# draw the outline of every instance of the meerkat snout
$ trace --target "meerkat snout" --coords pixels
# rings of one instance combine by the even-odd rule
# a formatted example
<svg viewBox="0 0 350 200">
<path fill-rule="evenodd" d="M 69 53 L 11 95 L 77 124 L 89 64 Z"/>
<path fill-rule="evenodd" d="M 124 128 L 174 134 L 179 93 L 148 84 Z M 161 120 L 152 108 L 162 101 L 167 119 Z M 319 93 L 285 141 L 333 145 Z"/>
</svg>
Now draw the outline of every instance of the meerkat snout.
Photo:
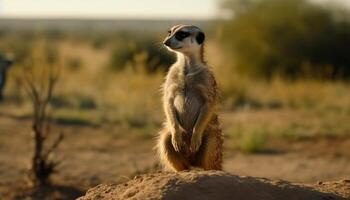
<svg viewBox="0 0 350 200">
<path fill-rule="evenodd" d="M 170 40 L 169 39 L 165 41 L 164 40 L 163 44 L 168 47 L 170 46 Z"/>
<path fill-rule="evenodd" d="M 163 44 L 167 47 L 169 51 L 180 52 L 178 53 L 189 54 L 199 52 L 201 48 L 203 45 L 205 39 L 205 35 L 203 31 L 199 28 L 195 26 L 191 25 L 177 25 L 173 27 L 168 31 L 168 34 L 163 42 Z"/>
</svg>

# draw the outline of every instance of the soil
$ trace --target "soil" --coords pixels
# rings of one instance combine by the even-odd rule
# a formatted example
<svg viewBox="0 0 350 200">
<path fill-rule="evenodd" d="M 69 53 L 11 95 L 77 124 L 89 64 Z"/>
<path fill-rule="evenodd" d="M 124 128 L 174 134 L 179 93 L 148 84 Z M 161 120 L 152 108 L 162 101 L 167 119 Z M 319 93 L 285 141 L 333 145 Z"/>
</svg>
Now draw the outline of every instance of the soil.
<svg viewBox="0 0 350 200">
<path fill-rule="evenodd" d="M 65 136 L 64 140 L 56 155 L 56 159 L 61 161 L 56 173 L 52 178 L 53 185 L 38 191 L 34 191 L 26 189 L 25 177 L 29 164 L 32 146 L 30 131 L 31 124 L 30 119 L 7 115 L 0 115 L 0 198 L 5 200 L 20 199 L 43 199 L 73 199 L 82 195 L 87 189 L 106 182 L 124 183 L 138 174 L 148 173 L 157 171 L 157 157 L 153 149 L 155 142 L 154 136 L 146 136 L 132 131 L 117 124 L 96 125 L 92 124 L 57 124 L 52 127 L 52 132 L 63 132 Z M 350 138 L 320 138 L 310 140 L 296 141 L 281 141 L 273 138 L 269 139 L 269 151 L 252 154 L 245 154 L 225 146 L 224 153 L 224 170 L 230 173 L 244 176 L 263 177 L 274 180 L 282 179 L 292 182 L 306 184 L 316 184 L 320 181 L 325 183 L 317 186 L 327 191 L 342 186 L 341 182 L 334 185 L 332 181 L 350 179 Z"/>
<path fill-rule="evenodd" d="M 218 199 L 223 200 L 227 199 L 264 200 L 277 200 L 281 199 L 288 200 L 337 200 L 350 198 L 350 180 L 346 180 L 335 182 L 320 183 L 315 185 L 307 185 L 294 184 L 283 181 L 272 181 L 264 178 L 242 177 L 219 171 L 186 171 L 188 172 L 172 173 L 162 172 L 138 176 L 126 183 L 120 184 L 114 184 L 112 183 L 99 185 L 91 189 L 82 197 L 78 200 L 92 200 L 97 199 L 101 200 L 134 199 L 141 199 L 188 200 Z"/>
</svg>

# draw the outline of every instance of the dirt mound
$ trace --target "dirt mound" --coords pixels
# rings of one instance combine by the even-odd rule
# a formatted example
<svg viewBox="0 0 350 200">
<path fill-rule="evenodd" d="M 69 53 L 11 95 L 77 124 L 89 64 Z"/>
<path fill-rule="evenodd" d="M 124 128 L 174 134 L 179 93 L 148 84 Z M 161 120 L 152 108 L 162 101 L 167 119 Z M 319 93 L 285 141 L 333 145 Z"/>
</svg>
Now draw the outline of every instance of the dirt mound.
<svg viewBox="0 0 350 200">
<path fill-rule="evenodd" d="M 126 183 L 122 184 L 101 184 L 91 189 L 82 197 L 78 200 L 109 199 L 155 199 L 184 200 L 188 199 L 191 200 L 216 199 L 214 200 L 229 199 L 262 200 L 278 200 L 282 199 L 287 200 L 322 200 L 345 199 L 350 199 L 350 181 L 346 180 L 337 182 L 319 183 L 315 185 L 298 185 L 283 181 L 272 181 L 264 178 L 242 177 L 229 174 L 224 172 L 216 171 L 189 171 L 185 172 L 175 173 L 162 172 L 138 176 Z"/>
</svg>

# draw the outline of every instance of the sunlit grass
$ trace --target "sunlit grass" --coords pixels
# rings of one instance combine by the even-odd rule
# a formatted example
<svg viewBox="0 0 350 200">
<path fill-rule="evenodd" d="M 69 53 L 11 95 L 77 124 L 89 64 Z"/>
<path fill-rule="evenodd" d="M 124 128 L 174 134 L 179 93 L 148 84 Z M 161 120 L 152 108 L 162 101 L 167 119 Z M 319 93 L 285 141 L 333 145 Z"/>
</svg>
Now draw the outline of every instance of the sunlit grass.
<svg viewBox="0 0 350 200">
<path fill-rule="evenodd" d="M 246 153 L 259 153 L 265 151 L 267 146 L 267 134 L 263 128 L 257 129 L 251 129 L 253 130 L 243 128 L 241 127 L 236 127 L 235 129 L 233 128 L 226 131 L 226 135 L 228 138 L 228 147 Z"/>
<path fill-rule="evenodd" d="M 268 137 L 274 137 L 296 141 L 301 139 L 328 136 L 342 137 L 350 135 L 350 92 L 350 86 L 345 82 L 335 82 L 316 80 L 307 80 L 287 81 L 276 77 L 269 82 L 241 77 L 223 64 L 224 59 L 218 53 L 221 49 L 214 43 L 209 43 L 207 55 L 218 54 L 218 57 L 208 56 L 209 63 L 213 68 L 222 93 L 221 104 L 222 119 L 224 126 L 224 134 L 229 136 L 228 143 L 234 140 L 233 148 L 248 153 L 262 152 L 268 148 Z M 62 66 L 61 77 L 52 104 L 52 119 L 60 124 L 75 125 L 87 125 L 102 126 L 106 124 L 124 127 L 125 132 L 133 133 L 128 136 L 141 139 L 148 139 L 155 136 L 160 127 L 164 117 L 161 104 L 161 86 L 165 73 L 159 72 L 149 73 L 144 70 L 146 65 L 143 59 L 138 59 L 123 70 L 118 72 L 105 68 L 108 57 L 102 55 L 100 51 L 108 51 L 88 49 L 93 47 L 82 45 L 79 53 L 75 52 L 74 57 L 81 59 L 83 64 L 78 68 L 73 69 L 66 65 Z M 21 72 L 21 65 L 10 71 L 9 83 L 6 90 L 7 99 L 0 107 L 1 113 L 10 113 L 16 116 L 30 116 L 31 112 L 29 102 L 25 97 L 15 74 Z M 68 51 L 73 51 L 66 47 L 72 45 L 65 45 L 63 56 L 71 56 Z"/>
</svg>

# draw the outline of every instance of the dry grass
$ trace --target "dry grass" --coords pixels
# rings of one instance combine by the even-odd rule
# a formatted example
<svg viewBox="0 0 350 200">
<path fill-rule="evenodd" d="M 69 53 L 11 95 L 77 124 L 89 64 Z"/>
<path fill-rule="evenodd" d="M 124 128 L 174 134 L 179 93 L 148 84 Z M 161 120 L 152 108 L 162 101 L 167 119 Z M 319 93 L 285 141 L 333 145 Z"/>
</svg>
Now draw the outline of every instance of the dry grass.
<svg viewBox="0 0 350 200">
<path fill-rule="evenodd" d="M 344 82 L 331 82 L 312 80 L 303 80 L 288 82 L 277 77 L 270 82 L 241 77 L 230 69 L 226 58 L 221 57 L 220 48 L 214 42 L 207 45 L 208 62 L 213 68 L 222 92 L 222 103 L 220 114 L 225 137 L 225 170 L 244 175 L 302 181 L 340 178 L 347 174 L 348 164 L 346 148 L 349 142 L 350 130 L 350 86 Z M 163 119 L 160 88 L 165 73 L 159 72 L 151 74 L 145 72 L 145 61 L 142 53 L 132 62 L 134 66 L 119 72 L 111 71 L 106 67 L 109 58 L 110 48 L 96 49 L 81 41 L 63 40 L 57 47 L 62 65 L 61 77 L 52 103 L 54 127 L 62 129 L 67 139 L 63 142 L 58 156 L 64 158 L 64 165 L 58 170 L 66 186 L 71 180 L 74 185 L 84 189 L 105 181 L 124 181 L 126 177 L 157 170 L 155 151 L 150 151 L 155 143 L 154 139 Z M 1 161 L 3 170 L 10 171 L 2 175 L 2 180 L 20 179 L 24 171 L 30 146 L 28 133 L 30 125 L 28 118 L 32 112 L 30 103 L 23 94 L 20 82 L 16 78 L 22 71 L 22 66 L 17 64 L 10 71 L 8 84 L 5 91 L 6 99 L 0 106 L 1 138 L 0 143 L 4 152 Z M 8 189 L 5 181 L 0 190 L 0 194 Z M 294 149 L 303 149 L 295 155 Z"/>
<path fill-rule="evenodd" d="M 265 147 L 265 137 L 255 133 L 264 132 L 264 135 L 274 136 L 278 135 L 288 139 L 297 139 L 322 135 L 334 135 L 339 136 L 350 135 L 350 125 L 346 122 L 350 121 L 350 86 L 343 82 L 331 82 L 316 80 L 300 80 L 292 82 L 286 81 L 277 77 L 270 82 L 245 78 L 238 75 L 225 65 L 225 58 L 219 56 L 220 48 L 214 43 L 209 43 L 207 49 L 209 63 L 213 68 L 222 91 L 222 105 L 221 109 L 224 113 L 223 118 L 227 135 L 242 135 L 239 146 L 244 151 L 252 152 L 259 151 Z M 108 49 L 95 49 L 83 43 L 71 43 L 67 41 L 58 47 L 60 58 L 63 64 L 62 77 L 58 86 L 55 100 L 52 105 L 55 109 L 54 118 L 61 123 L 76 124 L 102 125 L 106 123 L 115 123 L 135 131 L 147 137 L 154 135 L 161 123 L 163 115 L 160 103 L 160 88 L 164 74 L 160 72 L 152 74 L 145 72 L 144 61 L 141 54 L 136 60 L 133 67 L 128 67 L 122 72 L 109 71 L 105 66 L 108 61 Z M 31 112 L 26 100 L 22 99 L 19 104 L 8 103 L 7 110 L 4 106 L 0 109 L 16 115 L 27 116 Z M 15 100 L 20 92 L 18 83 L 11 78 L 6 93 Z M 78 68 L 73 69 L 67 66 L 72 57 L 81 61 L 82 65 Z M 20 65 L 10 72 L 13 77 L 21 70 Z"/>
</svg>

